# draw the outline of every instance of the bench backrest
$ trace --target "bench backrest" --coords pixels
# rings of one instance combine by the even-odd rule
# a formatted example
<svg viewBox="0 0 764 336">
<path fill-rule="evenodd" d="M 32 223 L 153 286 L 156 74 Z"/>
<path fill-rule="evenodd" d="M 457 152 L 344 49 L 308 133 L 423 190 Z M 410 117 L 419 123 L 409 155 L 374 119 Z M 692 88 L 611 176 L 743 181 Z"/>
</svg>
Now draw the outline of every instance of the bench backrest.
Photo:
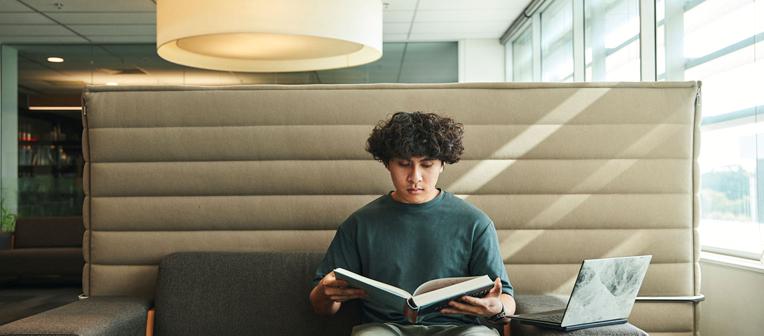
<svg viewBox="0 0 764 336">
<path fill-rule="evenodd" d="M 582 258 L 650 254 L 654 256 L 640 295 L 691 295 L 699 293 L 697 221 L 699 82 L 667 83 L 476 84 L 263 86 L 219 87 L 91 87 L 84 92 L 85 214 L 85 253 L 84 292 L 89 295 L 153 295 L 159 260 L 177 251 L 324 251 L 338 226 L 352 211 L 393 188 L 386 170 L 363 150 L 372 126 L 397 111 L 427 111 L 449 116 L 465 124 L 465 153 L 462 161 L 445 169 L 439 186 L 464 197 L 486 212 L 494 220 L 510 278 L 519 293 L 569 293 Z M 695 308 L 691 305 L 667 303 L 639 303 L 631 321 L 649 331 L 692 333 L 695 329 Z"/>
</svg>

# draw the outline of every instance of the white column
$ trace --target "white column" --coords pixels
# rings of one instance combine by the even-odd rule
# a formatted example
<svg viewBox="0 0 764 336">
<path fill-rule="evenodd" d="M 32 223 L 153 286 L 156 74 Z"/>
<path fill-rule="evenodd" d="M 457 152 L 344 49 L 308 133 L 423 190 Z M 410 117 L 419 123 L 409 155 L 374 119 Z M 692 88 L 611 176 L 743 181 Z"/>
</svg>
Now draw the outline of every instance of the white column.
<svg viewBox="0 0 764 336">
<path fill-rule="evenodd" d="M 458 46 L 459 82 L 505 82 L 505 47 L 500 43 L 499 39 L 468 39 L 458 41 Z"/>
<path fill-rule="evenodd" d="M 0 46 L 0 194 L 4 201 L 4 205 L 16 214 L 18 207 L 18 165 L 18 97 L 18 67 L 17 50 L 8 46 Z"/>
</svg>

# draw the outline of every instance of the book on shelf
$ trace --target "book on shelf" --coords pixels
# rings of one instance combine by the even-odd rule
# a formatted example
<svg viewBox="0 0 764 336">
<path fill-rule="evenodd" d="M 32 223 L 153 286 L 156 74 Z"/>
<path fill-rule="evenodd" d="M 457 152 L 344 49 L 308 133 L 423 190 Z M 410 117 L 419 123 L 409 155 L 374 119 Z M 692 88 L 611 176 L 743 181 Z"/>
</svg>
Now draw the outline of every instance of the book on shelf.
<svg viewBox="0 0 764 336">
<path fill-rule="evenodd" d="M 445 278 L 431 280 L 422 284 L 412 293 L 396 287 L 358 274 L 341 268 L 334 269 L 336 278 L 348 282 L 349 286 L 362 289 L 368 294 L 364 299 L 394 310 L 399 310 L 410 322 L 415 323 L 420 316 L 439 311 L 447 306 L 450 301 L 457 300 L 463 296 L 484 297 L 495 284 L 487 275 L 480 276 Z"/>
</svg>

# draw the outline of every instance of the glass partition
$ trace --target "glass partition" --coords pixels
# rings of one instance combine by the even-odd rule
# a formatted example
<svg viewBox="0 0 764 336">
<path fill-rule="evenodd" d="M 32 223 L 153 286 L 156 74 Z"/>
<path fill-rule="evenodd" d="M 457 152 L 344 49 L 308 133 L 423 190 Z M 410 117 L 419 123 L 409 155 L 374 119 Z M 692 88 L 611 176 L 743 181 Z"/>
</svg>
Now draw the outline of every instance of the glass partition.
<svg viewBox="0 0 764 336">
<path fill-rule="evenodd" d="M 512 61 L 512 80 L 516 82 L 529 82 L 533 80 L 533 68 L 532 31 L 530 27 L 528 27 L 511 43 Z"/>
<path fill-rule="evenodd" d="M 573 51 L 573 2 L 570 0 L 556 0 L 541 13 L 541 77 L 543 81 L 551 81 L 564 82 L 573 81 L 574 72 Z"/>
<path fill-rule="evenodd" d="M 585 81 L 640 81 L 640 29 L 639 0 L 585 0 L 584 5 L 585 33 Z"/>
</svg>

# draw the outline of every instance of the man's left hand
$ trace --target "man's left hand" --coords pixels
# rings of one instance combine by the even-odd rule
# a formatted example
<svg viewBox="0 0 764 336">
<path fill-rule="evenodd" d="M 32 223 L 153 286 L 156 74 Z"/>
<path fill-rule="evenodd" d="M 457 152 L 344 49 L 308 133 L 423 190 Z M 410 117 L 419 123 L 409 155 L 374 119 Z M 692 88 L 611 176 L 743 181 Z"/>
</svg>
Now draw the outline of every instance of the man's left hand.
<svg viewBox="0 0 764 336">
<path fill-rule="evenodd" d="M 502 291 L 502 284 L 500 278 L 497 277 L 492 288 L 484 298 L 478 298 L 470 296 L 464 296 L 457 300 L 450 301 L 448 307 L 440 310 L 441 314 L 462 314 L 479 316 L 484 317 L 490 317 L 500 313 L 503 307 L 503 304 L 500 298 Z"/>
</svg>

